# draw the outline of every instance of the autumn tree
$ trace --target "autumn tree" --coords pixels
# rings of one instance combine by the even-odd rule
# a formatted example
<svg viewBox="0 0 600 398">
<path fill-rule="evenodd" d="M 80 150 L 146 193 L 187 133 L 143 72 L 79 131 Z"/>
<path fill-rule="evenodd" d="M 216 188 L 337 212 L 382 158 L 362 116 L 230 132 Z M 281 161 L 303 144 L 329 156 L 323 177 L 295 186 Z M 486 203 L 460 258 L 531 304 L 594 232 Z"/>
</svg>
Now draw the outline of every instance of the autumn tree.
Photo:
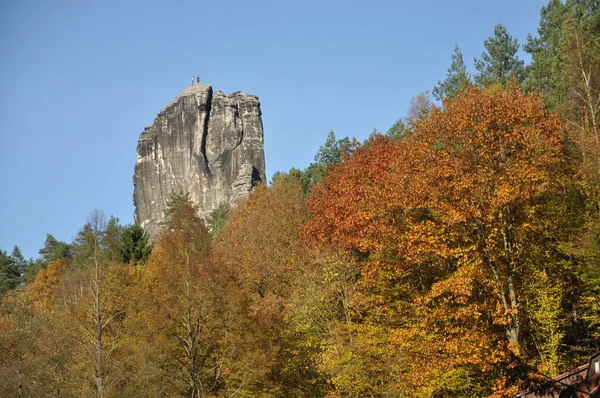
<svg viewBox="0 0 600 398">
<path fill-rule="evenodd" d="M 566 285 L 568 300 L 579 303 L 571 314 L 563 319 L 571 325 L 567 337 L 568 341 L 589 342 L 598 334 L 598 320 L 594 297 L 598 297 L 597 244 L 600 228 L 597 206 L 600 189 L 600 148 L 598 138 L 598 114 L 600 108 L 600 8 L 597 1 L 585 0 L 568 0 L 564 2 L 551 0 L 542 10 L 537 35 L 529 37 L 525 50 L 532 55 L 531 73 L 526 85 L 543 93 L 548 108 L 556 112 L 566 121 L 565 126 L 570 146 L 567 160 L 578 172 L 580 179 L 576 180 L 580 185 L 584 197 L 577 212 L 585 217 L 585 228 L 573 234 L 573 239 L 563 247 L 578 264 L 577 271 L 582 279 L 573 279 Z M 582 344 L 586 353 L 593 352 L 594 344 Z"/>
<path fill-rule="evenodd" d="M 270 188 L 261 185 L 233 214 L 227 229 L 223 231 L 223 236 L 218 242 L 220 247 L 230 252 L 229 259 L 237 263 L 244 281 L 253 292 L 262 297 L 275 293 L 279 295 L 284 293 L 279 291 L 289 285 L 294 257 L 299 255 L 300 249 L 297 242 L 298 228 L 306 219 L 307 214 L 297 180 L 289 177 L 282 177 Z"/>
<path fill-rule="evenodd" d="M 30 298 L 32 300 L 31 305 L 38 310 L 48 310 L 52 308 L 56 298 L 56 293 L 65 274 L 70 264 L 70 259 L 66 258 L 60 258 L 49 263 L 46 268 L 40 270 L 33 281 L 28 285 L 26 293 Z"/>
<path fill-rule="evenodd" d="M 368 145 L 357 149 L 350 160 L 333 168 L 324 183 L 323 190 L 314 191 L 308 206 L 317 216 L 307 224 L 306 239 L 332 249 L 341 249 L 349 255 L 349 259 L 336 255 L 328 261 L 320 261 L 322 278 L 331 281 L 331 293 L 321 289 L 321 294 L 327 296 L 334 292 L 337 316 L 331 319 L 321 368 L 333 386 L 332 396 L 399 395 L 409 390 L 409 386 L 399 387 L 394 385 L 407 370 L 402 364 L 409 364 L 413 362 L 410 355 L 402 354 L 397 343 L 390 339 L 395 325 L 411 322 L 414 317 L 407 308 L 416 291 L 411 285 L 431 272 L 427 269 L 412 268 L 415 274 L 413 280 L 407 268 L 404 272 L 396 268 L 400 261 L 389 246 L 398 238 L 382 212 L 386 211 L 392 191 L 386 191 L 386 176 L 389 172 L 393 160 L 398 154 L 398 146 L 405 146 L 407 141 L 398 141 L 379 135 Z M 375 253 L 376 248 L 381 248 L 379 254 Z"/>
<path fill-rule="evenodd" d="M 429 91 L 425 91 L 411 98 L 409 105 L 407 117 L 405 119 L 407 125 L 410 128 L 414 127 L 416 124 L 428 118 L 435 106 L 431 99 L 430 93 Z"/>
<path fill-rule="evenodd" d="M 35 279 L 22 290 L 14 292 L 0 301 L 0 395 L 7 397 L 43 396 L 54 397 L 66 397 L 77 396 L 68 387 L 70 376 L 68 369 L 74 353 L 74 344 L 65 330 L 60 308 L 56 302 L 56 295 L 69 260 L 58 259 L 49 263 L 47 267 L 40 270 Z"/>
<path fill-rule="evenodd" d="M 7 398 L 20 397 L 40 396 L 57 397 L 62 396 L 69 397 L 73 396 L 65 388 L 65 365 L 69 360 L 66 340 L 60 328 L 55 328 L 52 314 L 36 312 L 30 304 L 29 298 L 21 292 L 12 291 L 0 301 L 0 395 Z"/>
<path fill-rule="evenodd" d="M 47 233 L 43 248 L 39 249 L 39 258 L 33 261 L 30 261 L 25 268 L 24 273 L 24 278 L 26 282 L 32 281 L 35 277 L 37 272 L 41 269 L 45 268 L 49 263 L 58 259 L 66 258 L 70 258 L 72 255 L 71 247 L 67 242 L 59 241 L 52 235 Z"/>
<path fill-rule="evenodd" d="M 260 185 L 232 214 L 226 226 L 215 240 L 215 258 L 220 259 L 221 267 L 232 269 L 240 287 L 245 308 L 238 323 L 246 326 L 240 338 L 245 348 L 239 360 L 233 365 L 241 380 L 248 379 L 245 392 L 258 396 L 284 396 L 309 397 L 322 395 L 324 381 L 317 370 L 316 357 L 319 345 L 310 343 L 300 317 L 295 315 L 301 304 L 293 297 L 299 298 L 299 281 L 304 279 L 308 261 L 299 237 L 301 226 L 307 219 L 308 213 L 304 203 L 305 197 L 301 183 L 291 176 L 283 175 L 276 179 L 271 187 Z"/>
<path fill-rule="evenodd" d="M 67 331 L 72 335 L 72 339 L 78 343 L 79 350 L 75 356 L 72 371 L 87 379 L 88 383 L 81 383 L 79 392 L 83 394 L 93 391 L 94 395 L 101 397 L 106 396 L 119 374 L 114 372 L 117 367 L 115 350 L 118 350 L 124 312 L 124 299 L 126 279 L 122 273 L 117 261 L 119 256 L 118 249 L 119 225 L 113 216 L 108 221 L 102 211 L 94 210 L 74 241 L 73 248 L 74 255 L 71 269 L 57 293 L 58 300 L 64 309 L 64 317 L 72 320 Z"/>
<path fill-rule="evenodd" d="M 564 272 L 555 242 L 561 237 L 560 208 L 562 201 L 553 197 L 554 193 L 563 191 L 562 146 L 560 124 L 556 118 L 547 114 L 538 95 L 520 95 L 517 88 L 483 90 L 471 87 L 441 110 L 434 108 L 428 118 L 417 124 L 410 138 L 399 143 L 381 140 L 355 152 L 351 160 L 335 168 L 322 189 L 311 198 L 310 207 L 315 215 L 306 232 L 318 242 L 339 247 L 355 255 L 360 265 L 359 288 L 365 293 L 361 318 L 382 326 L 392 327 L 384 335 L 395 336 L 397 350 L 414 359 L 432 357 L 444 358 L 444 368 L 428 367 L 431 372 L 447 379 L 454 394 L 461 394 L 460 371 L 472 374 L 478 368 L 481 376 L 471 381 L 477 386 L 468 394 L 482 394 L 492 389 L 491 380 L 510 384 L 516 375 L 502 372 L 514 357 L 531 355 L 523 332 L 530 324 L 525 297 L 530 293 L 524 279 L 536 269 L 552 280 Z M 404 388 L 420 388 L 423 395 L 435 394 L 425 377 L 410 369 L 403 372 Z M 495 352 L 497 366 L 486 364 L 485 352 Z M 557 311 L 564 311 L 559 297 L 550 304 Z M 560 295 L 560 288 L 547 290 Z"/>
<path fill-rule="evenodd" d="M 540 204 L 552 187 L 549 182 L 560 181 L 561 144 L 560 125 L 555 117 L 546 115 L 541 101 L 535 95 L 520 96 L 513 87 L 505 91 L 498 90 L 478 91 L 473 89 L 461 98 L 461 102 L 447 111 L 436 113 L 436 117 L 421 127 L 422 140 L 435 149 L 426 149 L 439 159 L 443 156 L 445 176 L 427 176 L 445 182 L 439 190 L 451 188 L 448 192 L 435 192 L 434 200 L 428 207 L 438 207 L 440 213 L 449 218 L 448 222 L 457 222 L 462 227 L 468 224 L 478 232 L 472 232 L 473 242 L 481 251 L 483 267 L 495 283 L 499 299 L 507 317 L 506 332 L 509 341 L 518 346 L 520 342 L 520 320 L 517 284 L 518 273 L 528 249 L 528 240 L 535 236 L 550 243 L 555 235 L 543 236 L 557 232 L 546 225 L 545 220 L 539 218 Z M 450 174 L 449 167 L 454 167 L 456 175 Z M 456 127 L 450 127 L 458 119 L 460 124 Z M 465 198 L 470 198 L 471 204 L 465 204 Z"/>
<path fill-rule="evenodd" d="M 431 98 L 431 94 L 428 90 L 424 92 L 420 93 L 410 99 L 406 116 L 399 119 L 386 131 L 385 136 L 392 138 L 397 141 L 403 140 L 409 136 L 415 124 L 428 117 L 431 111 L 435 106 Z M 368 145 L 368 144 L 376 138 L 376 136 L 381 135 L 375 128 L 371 135 L 362 143 Z"/>
<path fill-rule="evenodd" d="M 226 291 L 226 279 L 212 263 L 210 252 L 210 240 L 204 222 L 197 216 L 195 207 L 187 201 L 183 201 L 172 208 L 165 232 L 159 237 L 143 272 L 137 299 L 138 304 L 137 313 L 129 322 L 146 325 L 136 332 L 139 352 L 145 363 L 141 365 L 156 380 L 146 380 L 144 385 L 137 384 L 138 388 L 150 395 L 165 394 L 190 397 L 213 396 L 224 387 L 222 353 L 227 352 L 226 313 L 227 300 L 223 295 Z"/>
</svg>

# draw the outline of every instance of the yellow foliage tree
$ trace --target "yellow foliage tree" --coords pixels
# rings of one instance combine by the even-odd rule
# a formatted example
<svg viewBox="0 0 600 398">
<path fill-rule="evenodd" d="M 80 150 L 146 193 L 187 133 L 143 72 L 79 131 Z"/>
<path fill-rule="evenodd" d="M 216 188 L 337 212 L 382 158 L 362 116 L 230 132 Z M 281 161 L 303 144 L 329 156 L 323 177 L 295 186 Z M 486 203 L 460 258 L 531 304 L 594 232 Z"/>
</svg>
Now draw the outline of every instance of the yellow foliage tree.
<svg viewBox="0 0 600 398">
<path fill-rule="evenodd" d="M 556 346 L 556 338 L 539 328 L 532 332 L 527 298 L 552 292 L 559 295 L 537 308 L 548 314 L 563 311 L 560 290 L 549 286 L 535 290 L 524 281 L 535 270 L 558 276 L 561 262 L 556 242 L 566 235 L 560 227 L 565 207 L 561 196 L 568 186 L 563 160 L 561 125 L 557 118 L 546 112 L 540 97 L 534 94 L 523 95 L 517 87 L 483 89 L 469 87 L 441 109 L 432 109 L 428 117 L 416 123 L 407 139 L 398 143 L 380 136 L 356 151 L 350 160 L 331 169 L 322 190 L 315 190 L 308 205 L 315 216 L 308 224 L 306 232 L 311 242 L 344 249 L 358 261 L 361 273 L 356 285 L 361 294 L 359 326 L 352 326 L 355 341 L 369 342 L 362 357 L 366 364 L 376 358 L 394 369 L 378 352 L 381 343 L 395 351 L 401 376 L 396 379 L 394 392 L 422 396 L 460 396 L 511 393 L 519 373 L 513 370 L 516 357 L 528 358 L 533 351 L 523 333 L 537 333 L 547 350 Z M 358 359 L 343 361 L 344 351 L 337 347 L 333 363 L 346 364 L 349 375 Z M 557 317 L 540 316 L 546 323 Z M 390 393 L 379 388 L 379 395 Z"/>
</svg>

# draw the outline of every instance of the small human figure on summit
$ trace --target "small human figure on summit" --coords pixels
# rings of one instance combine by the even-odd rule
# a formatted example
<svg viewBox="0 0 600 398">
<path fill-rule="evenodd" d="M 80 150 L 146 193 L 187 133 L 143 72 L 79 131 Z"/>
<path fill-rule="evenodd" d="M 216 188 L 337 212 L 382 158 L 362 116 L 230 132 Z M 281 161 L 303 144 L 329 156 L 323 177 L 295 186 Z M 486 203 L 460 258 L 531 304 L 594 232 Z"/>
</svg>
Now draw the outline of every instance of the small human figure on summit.
<svg viewBox="0 0 600 398">
<path fill-rule="evenodd" d="M 197 84 L 201 83 L 200 82 L 200 79 L 198 75 L 196 78 L 197 80 Z"/>
<path fill-rule="evenodd" d="M 194 78 L 192 75 L 191 81 L 191 85 L 194 85 Z"/>
</svg>

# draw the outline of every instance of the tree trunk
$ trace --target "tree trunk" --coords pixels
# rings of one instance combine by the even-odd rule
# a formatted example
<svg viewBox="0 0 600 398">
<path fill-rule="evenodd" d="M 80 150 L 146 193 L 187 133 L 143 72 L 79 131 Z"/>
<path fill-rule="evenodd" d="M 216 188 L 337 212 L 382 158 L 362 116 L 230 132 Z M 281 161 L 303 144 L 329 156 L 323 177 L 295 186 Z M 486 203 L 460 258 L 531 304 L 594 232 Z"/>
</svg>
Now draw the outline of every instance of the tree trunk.
<svg viewBox="0 0 600 398">
<path fill-rule="evenodd" d="M 512 346 L 520 350 L 519 342 L 520 330 L 519 310 L 516 291 L 513 278 L 513 265 L 514 259 L 512 233 L 512 224 L 510 218 L 510 210 L 506 209 L 504 213 L 500 211 L 500 219 L 506 223 L 502 233 L 504 246 L 504 251 L 507 273 L 507 283 L 506 292 L 508 295 L 508 300 L 504 299 L 505 310 L 511 321 L 506 328 L 507 337 Z"/>
<path fill-rule="evenodd" d="M 97 395 L 98 398 L 103 398 L 104 392 L 104 375 L 103 352 L 103 323 L 101 305 L 100 278 L 100 265 L 98 259 L 98 253 L 95 253 L 95 280 L 93 281 L 94 289 L 94 321 L 96 324 L 96 344 L 95 346 L 96 350 L 95 355 Z"/>
</svg>

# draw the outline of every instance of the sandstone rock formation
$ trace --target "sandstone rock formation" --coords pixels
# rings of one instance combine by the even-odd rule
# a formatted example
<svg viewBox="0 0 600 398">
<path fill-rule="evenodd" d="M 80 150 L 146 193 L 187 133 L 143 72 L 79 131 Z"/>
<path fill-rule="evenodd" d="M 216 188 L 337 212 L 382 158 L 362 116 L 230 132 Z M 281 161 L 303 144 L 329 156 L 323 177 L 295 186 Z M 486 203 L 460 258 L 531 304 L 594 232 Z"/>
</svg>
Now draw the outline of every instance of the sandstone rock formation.
<svg viewBox="0 0 600 398">
<path fill-rule="evenodd" d="M 151 126 L 146 127 L 139 137 L 134 177 L 134 188 L 135 222 L 147 230 L 153 238 L 159 234 L 167 201 L 173 192 L 188 192 L 192 201 L 199 204 L 199 215 L 205 218 L 222 203 L 233 205 L 247 196 L 254 185 L 260 181 L 265 181 L 265 168 L 262 121 L 258 97 L 238 92 L 226 95 L 219 91 L 213 94 L 212 86 L 204 84 L 194 84 L 183 91 L 160 112 Z"/>
</svg>

